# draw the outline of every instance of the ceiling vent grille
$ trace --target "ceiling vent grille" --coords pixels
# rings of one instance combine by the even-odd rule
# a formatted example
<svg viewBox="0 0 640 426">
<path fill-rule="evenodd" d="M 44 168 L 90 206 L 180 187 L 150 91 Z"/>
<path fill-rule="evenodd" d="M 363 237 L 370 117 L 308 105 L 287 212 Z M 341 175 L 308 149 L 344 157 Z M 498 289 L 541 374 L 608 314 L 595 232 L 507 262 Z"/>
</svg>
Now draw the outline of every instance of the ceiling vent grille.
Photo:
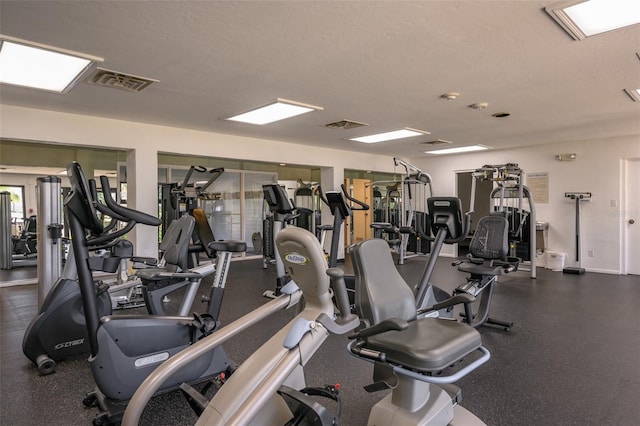
<svg viewBox="0 0 640 426">
<path fill-rule="evenodd" d="M 344 119 L 346 120 L 343 120 L 331 123 L 325 125 L 325 127 L 329 128 L 340 129 L 345 130 L 359 127 L 368 126 L 368 124 L 349 120 Z"/>
<path fill-rule="evenodd" d="M 87 83 L 107 87 L 138 93 L 150 86 L 152 84 L 159 81 L 153 79 L 127 74 L 101 68 L 97 68 L 96 72 L 86 80 Z"/>
<path fill-rule="evenodd" d="M 425 145 L 432 146 L 440 145 L 453 144 L 451 143 L 453 142 L 440 139 L 436 139 L 436 140 L 427 141 L 423 142 L 420 142 L 421 145 Z"/>
</svg>

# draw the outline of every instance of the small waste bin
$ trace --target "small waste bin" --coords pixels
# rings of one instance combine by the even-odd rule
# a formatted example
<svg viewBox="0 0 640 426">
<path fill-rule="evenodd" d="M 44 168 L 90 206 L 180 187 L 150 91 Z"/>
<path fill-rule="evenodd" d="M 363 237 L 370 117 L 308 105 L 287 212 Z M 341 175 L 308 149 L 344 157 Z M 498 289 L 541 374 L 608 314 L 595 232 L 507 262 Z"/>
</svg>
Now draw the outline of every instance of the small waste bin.
<svg viewBox="0 0 640 426">
<path fill-rule="evenodd" d="M 546 233 L 549 227 L 549 222 L 537 221 L 536 224 L 536 250 L 538 254 L 543 253 L 546 249 Z"/>
<path fill-rule="evenodd" d="M 568 253 L 556 252 L 548 250 L 547 253 L 547 261 L 546 268 L 555 271 L 562 271 L 564 267 L 566 258 Z"/>
</svg>

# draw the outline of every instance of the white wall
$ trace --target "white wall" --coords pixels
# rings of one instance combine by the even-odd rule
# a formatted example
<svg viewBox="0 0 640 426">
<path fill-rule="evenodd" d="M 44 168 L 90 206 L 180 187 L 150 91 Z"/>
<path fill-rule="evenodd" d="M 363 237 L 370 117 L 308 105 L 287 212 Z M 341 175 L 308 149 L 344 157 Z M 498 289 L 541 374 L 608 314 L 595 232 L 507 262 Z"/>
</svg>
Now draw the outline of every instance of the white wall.
<svg viewBox="0 0 640 426">
<path fill-rule="evenodd" d="M 593 194 L 591 202 L 581 203 L 581 252 L 582 266 L 589 271 L 619 274 L 622 270 L 623 216 L 620 212 L 624 202 L 624 184 L 622 170 L 622 159 L 640 158 L 640 136 L 629 136 L 610 139 L 539 145 L 517 149 L 492 151 L 439 157 L 417 158 L 411 161 L 432 175 L 435 195 L 455 195 L 455 172 L 475 169 L 487 164 L 517 163 L 526 173 L 549 172 L 549 204 L 536 204 L 537 220 L 549 222 L 548 248 L 553 251 L 569 253 L 567 265 L 573 265 L 575 257 L 575 204 L 563 196 L 565 192 L 585 191 Z M 577 153 L 577 161 L 557 161 L 554 156 L 562 153 Z M 593 250 L 594 257 L 587 257 L 588 250 Z"/>
<path fill-rule="evenodd" d="M 7 105 L 0 105 L 0 137 L 10 139 L 121 149 L 123 150 L 140 149 L 150 154 L 160 152 L 198 156 L 248 160 L 278 163 L 288 163 L 321 167 L 334 167 L 344 169 L 367 170 L 394 173 L 392 157 L 351 152 L 346 156 L 344 151 L 317 147 L 312 147 L 277 141 L 237 136 L 103 118 L 18 107 Z"/>
<path fill-rule="evenodd" d="M 213 157 L 277 163 L 291 163 L 300 165 L 335 169 L 337 176 L 343 176 L 344 169 L 367 170 L 394 173 L 392 157 L 351 152 L 346 156 L 344 151 L 317 147 L 304 146 L 277 141 L 244 137 L 96 117 L 5 105 L 0 105 L 0 138 L 127 150 L 127 169 L 139 171 L 134 182 L 128 182 L 131 195 L 127 200 L 129 207 L 149 213 L 154 212 L 157 207 L 155 198 L 144 195 L 155 194 L 157 186 L 157 173 L 144 173 L 149 167 L 151 159 L 155 159 L 156 169 L 158 152 L 207 157 Z M 130 236 L 138 256 L 153 256 L 157 251 L 157 239 L 151 227 L 136 227 Z M 325 187 L 335 187 L 332 182 Z"/>
</svg>

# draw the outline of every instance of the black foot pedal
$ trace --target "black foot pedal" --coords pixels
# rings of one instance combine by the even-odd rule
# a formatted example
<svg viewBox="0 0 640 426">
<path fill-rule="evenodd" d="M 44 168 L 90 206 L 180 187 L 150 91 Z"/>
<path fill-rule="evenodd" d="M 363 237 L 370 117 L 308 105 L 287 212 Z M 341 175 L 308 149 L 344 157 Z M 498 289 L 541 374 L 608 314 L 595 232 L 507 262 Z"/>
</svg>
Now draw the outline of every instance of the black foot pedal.
<svg viewBox="0 0 640 426">
<path fill-rule="evenodd" d="M 200 416 L 206 407 L 209 402 L 207 398 L 190 385 L 186 383 L 182 383 L 180 386 L 180 392 L 184 395 L 193 411 L 195 412 L 198 417 Z"/>
</svg>

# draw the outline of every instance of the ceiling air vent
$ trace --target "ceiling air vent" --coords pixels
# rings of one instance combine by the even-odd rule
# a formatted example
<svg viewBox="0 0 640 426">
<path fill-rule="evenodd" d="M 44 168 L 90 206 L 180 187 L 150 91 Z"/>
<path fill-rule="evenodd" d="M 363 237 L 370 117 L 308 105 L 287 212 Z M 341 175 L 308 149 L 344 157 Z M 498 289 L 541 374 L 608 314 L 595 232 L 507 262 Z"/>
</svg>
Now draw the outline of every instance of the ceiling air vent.
<svg viewBox="0 0 640 426">
<path fill-rule="evenodd" d="M 114 88 L 128 91 L 138 93 L 145 89 L 153 83 L 158 82 L 158 80 L 127 74 L 101 68 L 97 68 L 96 72 L 86 80 L 87 83 L 101 86 Z"/>
<path fill-rule="evenodd" d="M 345 130 L 364 126 L 368 126 L 368 124 L 354 121 L 348 120 L 345 119 L 337 122 L 326 124 L 325 127 L 330 128 L 341 129 Z"/>
<path fill-rule="evenodd" d="M 436 140 L 427 141 L 423 142 L 420 142 L 421 145 L 426 145 L 431 146 L 451 144 L 453 142 L 440 139 L 436 139 Z"/>
</svg>

